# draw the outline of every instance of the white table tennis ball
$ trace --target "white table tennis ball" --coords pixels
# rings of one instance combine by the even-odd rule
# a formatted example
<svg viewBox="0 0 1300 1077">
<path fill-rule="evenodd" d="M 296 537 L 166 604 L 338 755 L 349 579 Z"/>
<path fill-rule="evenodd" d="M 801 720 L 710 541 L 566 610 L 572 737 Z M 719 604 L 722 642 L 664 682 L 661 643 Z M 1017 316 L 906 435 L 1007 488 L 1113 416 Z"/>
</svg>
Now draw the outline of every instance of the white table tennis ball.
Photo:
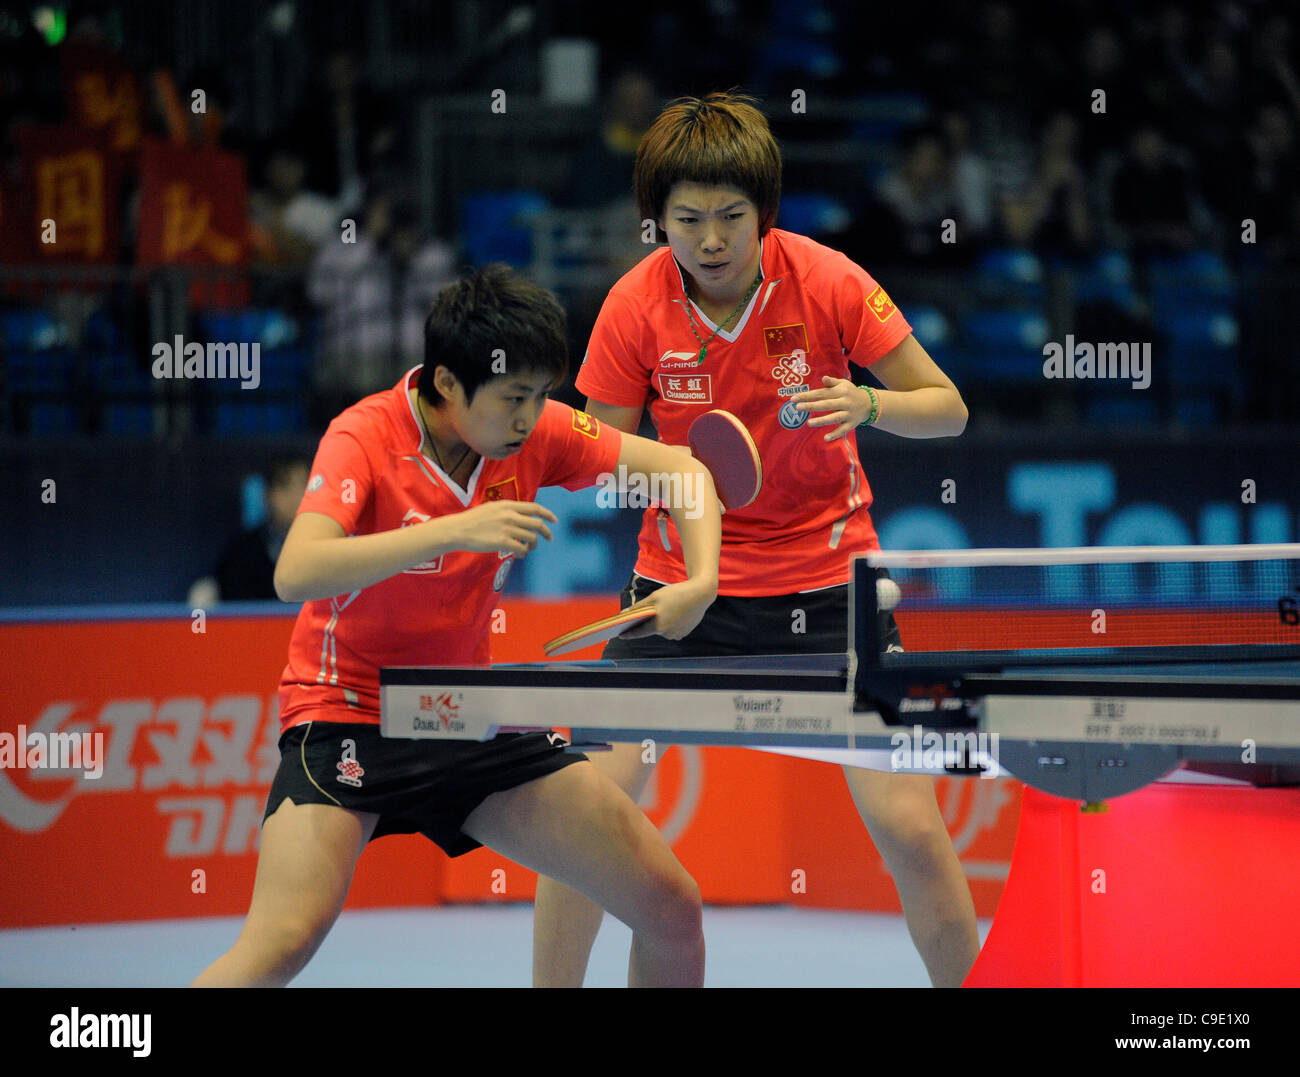
<svg viewBox="0 0 1300 1077">
<path fill-rule="evenodd" d="M 877 608 L 882 611 L 889 611 L 896 607 L 901 598 L 901 591 L 897 583 L 891 579 L 882 577 L 877 579 L 876 583 L 877 599 Z"/>
</svg>

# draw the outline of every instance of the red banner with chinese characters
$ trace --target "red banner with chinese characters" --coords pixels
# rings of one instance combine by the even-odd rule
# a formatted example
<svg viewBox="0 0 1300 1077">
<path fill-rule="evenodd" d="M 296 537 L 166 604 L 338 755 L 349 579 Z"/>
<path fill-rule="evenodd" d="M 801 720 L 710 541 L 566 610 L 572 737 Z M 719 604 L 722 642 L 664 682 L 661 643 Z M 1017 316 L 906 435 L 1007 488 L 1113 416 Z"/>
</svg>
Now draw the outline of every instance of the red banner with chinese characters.
<svg viewBox="0 0 1300 1077">
<path fill-rule="evenodd" d="M 32 262 L 32 229 L 33 217 L 30 207 L 30 200 L 24 187 L 0 177 L 0 265 L 22 265 Z M 9 290 L 14 291 L 12 283 Z"/>
<path fill-rule="evenodd" d="M 182 147 L 147 137 L 142 143 L 140 208 L 137 259 L 141 266 L 176 265 L 227 271 L 237 270 L 246 263 L 249 249 L 248 197 L 245 164 L 240 157 L 209 147 Z M 225 273 L 197 277 L 190 298 L 199 306 L 229 306 L 247 303 L 247 283 L 239 274 Z"/>
<path fill-rule="evenodd" d="M 18 200 L 19 249 L 42 264 L 116 264 L 120 251 L 118 208 L 121 163 L 102 135 L 71 126 L 53 127 L 27 124 L 15 131 L 22 165 L 23 197 Z"/>
<path fill-rule="evenodd" d="M 244 914 L 251 896 L 265 798 L 279 758 L 276 686 L 285 661 L 293 616 L 224 616 L 214 613 L 202 618 L 0 624 L 0 681 L 6 688 L 0 731 L 0 928 Z M 641 804 L 700 884 L 706 901 L 898 910 L 896 893 L 850 799 L 840 767 L 736 748 L 677 747 L 667 751 Z M 452 860 L 420 836 L 394 836 L 371 843 L 361 860 L 348 900 L 349 908 L 428 905 L 446 901 L 529 901 L 534 894 L 534 874 L 486 849 Z M 983 917 L 994 914 L 1014 842 L 1019 784 L 1006 780 L 940 779 L 939 799 Z M 538 661 L 558 626 L 583 624 L 617 609 L 614 597 L 507 601 L 494 623 L 493 652 L 496 661 Z M 63 770 L 51 766 L 56 733 L 84 744 L 87 755 Z M 46 744 L 46 757 L 12 753 L 21 731 L 25 743 Z M 570 657 L 595 658 L 594 647 Z"/>
<path fill-rule="evenodd" d="M 103 45 L 88 41 L 72 41 L 63 46 L 60 53 L 64 90 L 72 120 L 83 129 L 104 134 L 111 151 L 132 154 L 139 146 L 142 134 L 143 99 L 139 80 L 123 58 Z"/>
</svg>

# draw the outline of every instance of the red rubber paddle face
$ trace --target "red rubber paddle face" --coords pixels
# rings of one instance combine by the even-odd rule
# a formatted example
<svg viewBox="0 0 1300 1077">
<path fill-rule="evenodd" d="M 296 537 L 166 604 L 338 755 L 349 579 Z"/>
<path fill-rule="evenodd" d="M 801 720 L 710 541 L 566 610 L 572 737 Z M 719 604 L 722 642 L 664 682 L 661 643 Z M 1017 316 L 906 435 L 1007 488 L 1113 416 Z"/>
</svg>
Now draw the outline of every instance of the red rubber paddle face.
<svg viewBox="0 0 1300 1077">
<path fill-rule="evenodd" d="M 728 411 L 714 410 L 699 416 L 691 425 L 688 438 L 692 454 L 706 466 L 712 474 L 720 501 L 727 510 L 740 509 L 752 503 L 760 493 L 762 481 L 762 464 L 756 445 L 743 423 Z"/>
<path fill-rule="evenodd" d="M 573 630 L 545 643 L 544 650 L 548 656 L 558 656 L 582 648 L 605 642 L 656 616 L 654 607 L 642 607 L 637 609 L 628 609 Z"/>
</svg>

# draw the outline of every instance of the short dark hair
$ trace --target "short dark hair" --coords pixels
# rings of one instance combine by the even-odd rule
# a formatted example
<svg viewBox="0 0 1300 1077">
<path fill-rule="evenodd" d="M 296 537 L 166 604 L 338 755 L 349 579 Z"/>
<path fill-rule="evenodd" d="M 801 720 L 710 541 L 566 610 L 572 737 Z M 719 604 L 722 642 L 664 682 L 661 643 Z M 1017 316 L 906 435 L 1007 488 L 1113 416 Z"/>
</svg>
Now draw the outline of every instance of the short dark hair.
<svg viewBox="0 0 1300 1077">
<path fill-rule="evenodd" d="M 759 216 L 759 235 L 764 236 L 776 220 L 781 195 L 782 163 L 779 149 L 764 115 L 756 107 L 757 99 L 733 92 L 714 92 L 702 98 L 686 97 L 674 101 L 662 112 L 641 140 L 634 168 L 634 189 L 641 218 L 655 222 L 656 240 L 666 242 L 657 222 L 664 215 L 666 201 L 673 187 L 680 183 L 736 187 L 754 202 Z"/>
<path fill-rule="evenodd" d="M 469 403 L 482 385 L 503 373 L 539 372 L 563 381 L 569 369 L 564 309 L 553 295 L 505 264 L 493 263 L 471 273 L 443 289 L 436 297 L 425 325 L 425 362 L 418 378 L 418 393 L 437 408 L 443 402 L 433 383 L 437 366 L 446 366 L 460 382 Z"/>
</svg>

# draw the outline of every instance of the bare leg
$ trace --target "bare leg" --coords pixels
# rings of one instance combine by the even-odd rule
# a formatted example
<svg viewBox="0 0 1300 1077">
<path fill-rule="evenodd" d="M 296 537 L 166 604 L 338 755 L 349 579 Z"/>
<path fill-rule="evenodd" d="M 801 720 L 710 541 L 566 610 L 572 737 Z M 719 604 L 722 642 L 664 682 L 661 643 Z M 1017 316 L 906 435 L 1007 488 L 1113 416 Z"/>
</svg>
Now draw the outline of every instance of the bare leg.
<svg viewBox="0 0 1300 1077">
<path fill-rule="evenodd" d="M 581 987 L 585 978 L 591 950 L 603 919 L 603 909 L 579 892 L 544 874 L 538 880 L 535 902 L 533 961 L 533 981 L 535 987 Z M 655 765 L 643 763 L 640 746 L 632 743 L 618 743 L 608 752 L 592 753 L 589 758 L 595 768 L 613 780 L 634 802 L 639 801 Z"/>
<path fill-rule="evenodd" d="M 701 986 L 705 969 L 700 891 L 654 826 L 613 781 L 589 763 L 581 763 L 488 798 L 467 819 L 463 832 L 508 857 L 577 890 L 576 899 L 593 901 L 626 923 L 633 931 L 629 986 Z M 600 919 L 598 911 L 581 925 L 592 929 L 584 944 L 588 951 Z"/>
<path fill-rule="evenodd" d="M 333 805 L 296 805 L 287 799 L 264 824 L 256 878 L 250 909 L 239 937 L 229 951 L 210 965 L 191 986 L 284 986 L 305 966 L 326 936 L 342 908 L 357 861 L 378 820 L 377 814 L 353 812 Z"/>
<path fill-rule="evenodd" d="M 978 930 L 970 891 L 934 794 L 934 779 L 925 775 L 908 775 L 845 767 L 846 779 L 858 811 L 896 884 L 910 933 L 935 987 L 957 987 L 963 983 L 979 952 Z"/>
</svg>

